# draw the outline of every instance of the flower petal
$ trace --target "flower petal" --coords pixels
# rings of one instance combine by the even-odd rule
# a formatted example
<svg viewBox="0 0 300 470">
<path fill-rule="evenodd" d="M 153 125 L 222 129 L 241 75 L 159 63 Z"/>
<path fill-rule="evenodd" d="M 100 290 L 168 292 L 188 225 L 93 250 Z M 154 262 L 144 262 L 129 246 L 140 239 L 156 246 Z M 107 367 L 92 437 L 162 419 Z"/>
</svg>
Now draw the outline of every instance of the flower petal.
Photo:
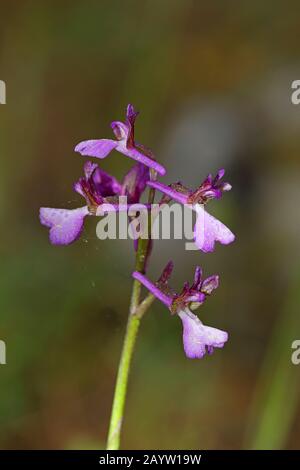
<svg viewBox="0 0 300 470">
<path fill-rule="evenodd" d="M 219 276 L 217 275 L 211 275 L 202 282 L 201 288 L 201 292 L 202 292 L 207 295 L 210 295 L 213 291 L 214 290 L 218 288 L 219 284 Z"/>
<path fill-rule="evenodd" d="M 215 184 L 219 182 L 223 177 L 225 173 L 225 169 L 221 168 L 222 169 L 219 169 L 213 181 L 214 181 Z"/>
<path fill-rule="evenodd" d="M 91 177 L 93 186 L 96 192 L 102 195 L 102 197 L 106 197 L 110 196 L 119 195 L 121 191 L 121 186 L 117 179 L 104 171 L 101 168 L 97 167 L 94 171 Z"/>
<path fill-rule="evenodd" d="M 118 141 L 124 140 L 124 142 L 126 142 L 129 131 L 128 126 L 124 123 L 120 121 L 114 121 L 112 122 L 111 123 L 111 127 Z"/>
<path fill-rule="evenodd" d="M 194 230 L 195 243 L 198 248 L 204 252 L 210 252 L 214 251 L 215 242 L 217 241 L 224 245 L 230 244 L 235 240 L 235 236 L 228 227 L 205 211 L 203 205 L 196 204 L 198 205 L 193 206 L 197 213 L 197 218 Z"/>
<path fill-rule="evenodd" d="M 141 164 L 135 164 L 129 171 L 125 176 L 122 183 L 122 187 L 121 194 L 128 197 L 128 203 L 134 203 L 139 202 L 140 197 L 146 186 L 147 181 L 150 179 L 149 168 Z"/>
<path fill-rule="evenodd" d="M 202 268 L 199 266 L 198 265 L 195 269 L 194 277 L 194 281 L 192 287 L 195 289 L 199 289 L 201 285 L 202 273 Z"/>
<path fill-rule="evenodd" d="M 183 342 L 185 354 L 189 358 L 201 358 L 208 352 L 210 355 L 215 347 L 222 348 L 228 339 L 228 336 L 227 332 L 214 328 L 203 325 L 199 318 L 187 309 L 184 311 L 179 311 L 178 314 L 182 321 L 183 327 Z"/>
<path fill-rule="evenodd" d="M 128 104 L 126 110 L 126 118 L 128 122 L 130 122 L 131 125 L 134 125 L 136 118 L 139 114 L 139 112 L 137 111 L 135 111 L 134 107 L 132 104 Z"/>
<path fill-rule="evenodd" d="M 86 199 L 86 195 L 84 191 L 84 185 L 86 184 L 86 180 L 82 177 L 80 177 L 79 180 L 74 183 L 73 188 L 75 192 L 76 192 Z"/>
<path fill-rule="evenodd" d="M 88 208 L 85 206 L 80 208 L 71 210 L 64 209 L 48 208 L 44 207 L 40 208 L 40 222 L 45 226 L 50 228 L 49 236 L 50 242 L 54 245 L 68 245 L 78 239 L 81 233 L 85 216 L 89 214 Z"/>
<path fill-rule="evenodd" d="M 126 112 L 126 122 L 128 127 L 128 131 L 126 144 L 127 148 L 131 147 L 135 147 L 134 134 L 134 128 L 136 117 L 138 116 L 139 112 L 135 112 L 133 105 L 129 104 L 128 104 Z"/>
<path fill-rule="evenodd" d="M 105 158 L 113 149 L 117 147 L 118 142 L 110 139 L 101 139 L 97 140 L 89 140 L 81 142 L 75 147 L 75 151 L 79 153 L 84 156 L 90 156 L 100 158 Z"/>
<path fill-rule="evenodd" d="M 129 147 L 129 149 L 123 141 L 118 141 L 117 144 L 116 150 L 128 157 L 133 159 L 142 164 L 143 164 L 148 167 L 151 168 L 161 175 L 165 175 L 166 174 L 166 170 L 163 166 L 153 159 L 145 155 L 138 150 L 134 147 Z"/>
<path fill-rule="evenodd" d="M 86 179 L 88 180 L 91 176 L 98 166 L 97 164 L 90 161 L 86 161 L 83 168 L 84 168 L 84 174 Z"/>
</svg>

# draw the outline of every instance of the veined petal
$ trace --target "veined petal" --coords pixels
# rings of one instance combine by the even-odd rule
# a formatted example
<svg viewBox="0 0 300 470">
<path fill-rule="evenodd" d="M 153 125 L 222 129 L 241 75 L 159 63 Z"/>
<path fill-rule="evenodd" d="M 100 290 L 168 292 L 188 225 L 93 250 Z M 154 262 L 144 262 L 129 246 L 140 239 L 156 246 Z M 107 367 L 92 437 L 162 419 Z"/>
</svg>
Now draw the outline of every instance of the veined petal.
<svg viewBox="0 0 300 470">
<path fill-rule="evenodd" d="M 185 354 L 189 358 L 201 358 L 208 352 L 210 355 L 215 347 L 222 348 L 228 339 L 228 335 L 227 332 L 214 328 L 205 326 L 199 319 L 199 318 L 187 309 L 177 312 L 182 321 L 183 327 L 183 342 Z"/>
<path fill-rule="evenodd" d="M 96 191 L 103 197 L 112 196 L 120 194 L 121 190 L 121 186 L 117 179 L 100 168 L 96 166 L 96 168 L 91 177 L 93 186 Z"/>
<path fill-rule="evenodd" d="M 122 183 L 122 187 L 121 194 L 127 196 L 130 203 L 140 202 L 140 197 L 146 186 L 147 181 L 150 179 L 149 168 L 144 165 L 138 163 L 133 166 L 125 176 Z"/>
<path fill-rule="evenodd" d="M 214 251 L 215 242 L 217 241 L 224 245 L 230 244 L 235 240 L 235 236 L 228 227 L 208 213 L 207 213 L 202 205 L 196 204 L 198 205 L 193 206 L 197 213 L 197 219 L 195 224 L 194 231 L 195 243 L 198 248 L 204 252 L 210 252 Z"/>
<path fill-rule="evenodd" d="M 81 233 L 85 216 L 89 214 L 88 208 L 85 206 L 80 208 L 71 210 L 66 209 L 46 208 L 44 207 L 40 208 L 40 222 L 45 226 L 50 228 L 49 234 L 50 242 L 54 245 L 67 245 L 78 239 Z"/>
<path fill-rule="evenodd" d="M 90 156 L 100 158 L 105 158 L 113 149 L 117 147 L 118 142 L 110 139 L 101 139 L 97 140 L 89 140 L 81 142 L 75 147 L 75 151 L 79 153 L 84 156 Z"/>
</svg>

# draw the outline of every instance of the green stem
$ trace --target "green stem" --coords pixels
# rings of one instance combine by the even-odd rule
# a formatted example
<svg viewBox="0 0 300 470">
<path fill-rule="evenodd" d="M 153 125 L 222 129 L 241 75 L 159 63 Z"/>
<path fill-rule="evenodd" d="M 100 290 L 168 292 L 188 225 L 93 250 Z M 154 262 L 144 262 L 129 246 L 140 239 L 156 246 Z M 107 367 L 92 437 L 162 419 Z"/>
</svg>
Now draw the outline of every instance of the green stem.
<svg viewBox="0 0 300 470">
<path fill-rule="evenodd" d="M 129 314 L 126 332 L 118 372 L 113 403 L 107 443 L 107 450 L 115 450 L 119 449 L 120 441 L 120 437 L 124 410 L 128 379 L 131 361 L 140 322 L 140 318 L 136 315 Z"/>
<path fill-rule="evenodd" d="M 140 305 L 141 284 L 136 280 L 134 280 L 132 290 L 129 314 L 125 336 L 117 376 L 111 415 L 106 450 L 118 450 L 120 446 L 120 439 L 127 389 L 129 373 L 135 344 L 142 315 L 144 314 L 154 300 L 154 296 L 148 296 Z M 144 272 L 150 238 L 146 239 L 139 238 L 138 248 L 136 256 L 135 271 Z M 150 189 L 148 201 L 152 205 L 154 198 L 154 191 Z"/>
</svg>

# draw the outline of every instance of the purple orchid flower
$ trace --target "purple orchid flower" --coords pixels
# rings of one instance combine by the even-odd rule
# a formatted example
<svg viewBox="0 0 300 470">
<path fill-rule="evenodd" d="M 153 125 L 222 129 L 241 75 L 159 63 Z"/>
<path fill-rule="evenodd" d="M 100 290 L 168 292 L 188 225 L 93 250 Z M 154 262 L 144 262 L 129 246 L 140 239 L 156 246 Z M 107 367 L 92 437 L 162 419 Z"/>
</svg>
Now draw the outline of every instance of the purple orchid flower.
<svg viewBox="0 0 300 470">
<path fill-rule="evenodd" d="M 190 204 L 197 214 L 197 217 L 194 229 L 194 238 L 196 246 L 201 250 L 206 253 L 214 251 L 215 243 L 217 241 L 224 245 L 232 243 L 235 239 L 235 235 L 220 221 L 205 211 L 204 206 L 210 199 L 220 199 L 224 191 L 228 191 L 232 188 L 229 183 L 221 181 L 225 173 L 224 169 L 220 169 L 215 177 L 208 175 L 199 188 L 193 191 L 185 187 L 180 183 L 172 184 L 168 186 L 156 181 L 148 181 L 147 185 L 160 191 L 168 197 L 182 204 Z"/>
<path fill-rule="evenodd" d="M 173 269 L 173 263 L 169 262 L 157 283 L 152 283 L 149 279 L 139 272 L 133 272 L 133 278 L 137 280 L 142 284 L 171 311 L 172 314 L 177 314 L 181 320 L 183 325 L 183 344 L 185 353 L 188 358 L 202 358 L 206 353 L 212 354 L 215 348 L 222 348 L 228 339 L 228 333 L 218 329 L 204 325 L 196 315 L 191 311 L 203 304 L 208 296 L 218 287 L 219 281 L 218 275 L 214 275 L 202 280 L 202 271 L 200 267 L 196 267 L 193 284 L 190 286 L 188 282 L 185 283 L 182 290 L 179 294 L 175 293 L 168 285 L 168 281 Z"/>
<path fill-rule="evenodd" d="M 146 183 L 150 176 L 148 168 L 139 163 L 133 166 L 125 176 L 121 184 L 115 178 L 99 168 L 97 164 L 87 161 L 84 166 L 84 177 L 81 177 L 74 185 L 74 190 L 86 199 L 86 206 L 75 209 L 66 209 L 50 208 L 44 207 L 40 208 L 40 222 L 50 229 L 49 235 L 50 241 L 53 245 L 67 245 L 75 241 L 80 237 L 83 227 L 85 217 L 89 215 L 97 215 L 100 209 L 107 213 L 110 210 L 128 210 L 131 204 L 139 203 L 140 197 L 146 186 Z M 118 196 L 126 196 L 128 204 L 121 207 L 118 203 Z"/>
<path fill-rule="evenodd" d="M 96 157 L 103 159 L 114 149 L 121 153 L 154 170 L 161 175 L 165 175 L 166 171 L 164 167 L 155 161 L 154 157 L 151 151 L 142 145 L 135 142 L 134 137 L 134 128 L 135 122 L 138 112 L 135 112 L 134 108 L 130 103 L 127 107 L 125 123 L 118 121 L 112 121 L 111 126 L 117 140 L 105 139 L 96 139 L 84 141 L 80 143 L 75 147 L 75 151 L 84 156 Z"/>
</svg>

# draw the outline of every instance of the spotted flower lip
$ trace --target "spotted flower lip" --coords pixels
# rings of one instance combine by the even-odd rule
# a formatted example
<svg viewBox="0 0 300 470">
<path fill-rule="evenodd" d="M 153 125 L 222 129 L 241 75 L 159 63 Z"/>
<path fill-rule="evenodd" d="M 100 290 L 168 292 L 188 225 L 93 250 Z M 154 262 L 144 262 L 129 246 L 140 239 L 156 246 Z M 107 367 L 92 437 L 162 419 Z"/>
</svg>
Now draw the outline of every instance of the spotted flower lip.
<svg viewBox="0 0 300 470">
<path fill-rule="evenodd" d="M 80 142 L 75 148 L 75 151 L 84 156 L 96 157 L 101 159 L 106 158 L 113 149 L 119 152 L 154 170 L 161 175 L 165 175 L 166 171 L 164 167 L 155 160 L 151 151 L 142 145 L 135 142 L 134 133 L 135 120 L 139 113 L 135 111 L 133 105 L 129 104 L 126 111 L 126 119 L 125 123 L 118 121 L 114 121 L 110 124 L 117 140 L 107 139 L 94 139 Z"/>
<path fill-rule="evenodd" d="M 128 210 L 132 204 L 136 206 L 149 178 L 149 169 L 143 165 L 138 163 L 131 168 L 120 183 L 113 177 L 98 167 L 98 165 L 88 161 L 84 166 L 84 176 L 79 179 L 74 185 L 74 190 L 86 199 L 86 206 L 75 209 L 65 209 L 44 207 L 40 208 L 40 220 L 41 224 L 49 228 L 49 234 L 50 242 L 54 245 L 67 245 L 77 240 L 80 236 L 83 229 L 84 221 L 85 217 L 89 215 L 103 215 L 107 212 L 112 211 Z M 126 196 L 128 204 L 119 205 L 116 200 L 120 196 Z"/>
<path fill-rule="evenodd" d="M 195 243 L 198 248 L 205 253 L 210 253 L 214 251 L 215 247 L 215 242 L 219 242 L 223 245 L 227 245 L 231 243 L 235 240 L 235 236 L 227 226 L 217 219 L 211 215 L 205 210 L 203 205 L 197 204 L 193 206 L 193 208 L 197 214 L 196 222 L 194 228 L 194 237 Z"/>
<path fill-rule="evenodd" d="M 182 321 L 183 329 L 183 345 L 186 356 L 190 359 L 200 359 L 204 357 L 206 353 L 210 355 L 212 354 L 215 348 L 223 348 L 228 339 L 228 333 L 222 330 L 204 325 L 197 316 L 187 309 L 178 312 L 178 315 Z"/>
<path fill-rule="evenodd" d="M 211 199 L 220 199 L 224 191 L 229 191 L 231 187 L 230 183 L 220 181 L 225 173 L 224 169 L 220 169 L 214 178 L 210 174 L 197 189 L 193 191 L 179 183 L 172 184 L 168 186 L 158 181 L 148 181 L 147 185 L 163 193 L 169 198 L 174 200 L 182 204 L 190 204 L 197 214 L 194 230 L 194 238 L 196 246 L 205 253 L 213 252 L 215 247 L 215 241 L 219 242 L 224 245 L 232 243 L 235 239 L 235 235 L 220 221 L 211 215 L 205 210 L 204 205 Z"/>
<path fill-rule="evenodd" d="M 185 354 L 189 358 L 201 358 L 207 353 L 212 355 L 214 348 L 222 348 L 228 339 L 228 333 L 224 331 L 204 325 L 196 315 L 191 310 L 202 305 L 208 296 L 218 287 L 219 279 L 218 275 L 212 275 L 205 279 L 202 278 L 202 271 L 200 267 L 196 268 L 193 282 L 191 286 L 186 281 L 181 292 L 177 294 L 169 287 L 168 281 L 173 269 L 173 263 L 169 262 L 157 283 L 153 283 L 144 275 L 137 271 L 133 272 L 133 278 L 137 280 L 143 285 L 173 313 L 178 315 L 182 322 L 183 328 L 183 342 Z"/>
<path fill-rule="evenodd" d="M 40 220 L 41 224 L 49 228 L 49 238 L 52 245 L 67 245 L 75 241 L 80 237 L 83 227 L 85 217 L 90 214 L 87 206 L 70 210 L 66 209 L 50 208 L 44 207 L 40 208 Z"/>
</svg>

